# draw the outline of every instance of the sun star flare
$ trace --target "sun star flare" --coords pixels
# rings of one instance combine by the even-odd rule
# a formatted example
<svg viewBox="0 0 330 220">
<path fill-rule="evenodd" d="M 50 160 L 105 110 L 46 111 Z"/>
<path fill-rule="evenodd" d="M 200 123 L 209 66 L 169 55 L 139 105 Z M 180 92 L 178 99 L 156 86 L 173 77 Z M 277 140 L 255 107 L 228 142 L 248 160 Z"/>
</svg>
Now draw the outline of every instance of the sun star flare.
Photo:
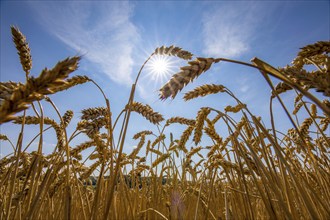
<svg viewBox="0 0 330 220">
<path fill-rule="evenodd" d="M 156 55 L 150 60 L 146 67 L 147 67 L 148 71 L 148 76 L 150 77 L 152 81 L 156 81 L 157 83 L 161 83 L 168 79 L 171 75 L 173 72 L 172 68 L 174 67 L 174 62 L 167 56 L 160 55 Z"/>
</svg>

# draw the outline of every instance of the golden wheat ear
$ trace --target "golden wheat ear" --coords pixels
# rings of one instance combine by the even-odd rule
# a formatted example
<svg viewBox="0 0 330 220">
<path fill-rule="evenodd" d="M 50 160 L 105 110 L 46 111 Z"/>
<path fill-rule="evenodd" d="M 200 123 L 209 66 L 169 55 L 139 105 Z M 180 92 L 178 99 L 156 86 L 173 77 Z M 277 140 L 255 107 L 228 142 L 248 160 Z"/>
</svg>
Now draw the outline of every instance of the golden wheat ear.
<svg viewBox="0 0 330 220">
<path fill-rule="evenodd" d="M 12 91 L 10 98 L 2 101 L 0 107 L 0 123 L 6 122 L 14 119 L 15 118 L 14 114 L 19 112 L 28 108 L 28 105 L 37 100 L 43 99 L 46 95 L 53 94 L 57 88 L 62 86 L 67 83 L 65 80 L 69 75 L 71 73 L 77 69 L 80 57 L 70 57 L 57 63 L 53 69 L 49 70 L 46 67 L 37 78 L 32 77 L 28 78 L 26 84 L 18 84 L 17 88 Z"/>
<path fill-rule="evenodd" d="M 137 102 L 134 102 L 127 106 L 126 105 L 126 109 L 130 109 L 130 110 L 138 113 L 145 117 L 148 120 L 152 123 L 154 124 L 158 124 L 162 121 L 164 120 L 163 116 L 157 112 L 153 112 L 155 111 L 148 105 L 145 105 L 141 103 Z"/>
<path fill-rule="evenodd" d="M 2 134 L 0 134 L 0 140 L 4 140 L 4 141 L 8 140 L 8 137 L 6 135 Z"/>
<path fill-rule="evenodd" d="M 108 116 L 107 108 L 105 107 L 97 107 L 93 108 L 89 108 L 82 110 L 82 114 L 81 119 L 86 120 L 94 120 L 99 117 L 104 117 Z"/>
<path fill-rule="evenodd" d="M 20 31 L 17 27 L 13 26 L 11 26 L 11 31 L 14 43 L 18 52 L 19 57 L 24 71 L 26 72 L 26 75 L 27 77 L 32 67 L 32 59 L 29 46 L 26 40 L 26 38 Z"/>
<path fill-rule="evenodd" d="M 72 119 L 74 114 L 72 110 L 67 110 L 63 116 L 62 119 L 64 120 L 61 122 L 61 126 L 65 128 L 66 127 L 67 127 L 69 123 L 70 123 Z"/>
<path fill-rule="evenodd" d="M 191 119 L 189 119 L 181 117 L 173 117 L 171 118 L 166 121 L 166 125 L 169 125 L 173 123 L 177 123 L 185 125 L 195 125 L 196 121 L 195 123 L 195 120 Z"/>
<path fill-rule="evenodd" d="M 178 47 L 171 45 L 173 46 L 168 47 L 162 46 L 155 49 L 154 54 L 157 55 L 162 55 L 175 56 L 182 59 L 187 60 L 191 60 L 193 55 L 193 54 L 188 51 L 181 49 L 183 48 Z"/>
<path fill-rule="evenodd" d="M 201 97 L 211 94 L 215 94 L 221 92 L 225 92 L 225 87 L 222 85 L 208 84 L 207 84 L 197 87 L 193 90 L 186 93 L 185 92 L 184 99 L 186 101 L 187 101 L 191 99 L 198 98 L 196 97 L 203 96 Z"/>
<path fill-rule="evenodd" d="M 75 76 L 74 76 L 65 80 L 65 84 L 64 82 L 61 86 L 59 86 L 53 89 L 54 93 L 61 91 L 66 90 L 72 87 L 89 82 L 92 80 L 90 78 L 86 76 L 77 75 Z"/>
<path fill-rule="evenodd" d="M 295 59 L 292 62 L 292 66 L 301 71 L 304 65 L 310 63 L 310 59 L 312 58 L 315 62 L 315 58 L 318 59 L 322 58 L 323 57 L 328 57 L 328 56 L 324 54 L 330 54 L 330 41 L 318 41 L 313 44 L 307 45 L 301 48 Z"/>
<path fill-rule="evenodd" d="M 202 134 L 202 130 L 204 126 L 204 123 L 208 115 L 211 111 L 209 108 L 205 107 L 204 107 L 199 110 L 196 118 L 195 131 L 193 141 L 194 141 L 196 145 L 201 141 Z"/>
<path fill-rule="evenodd" d="M 8 82 L 0 82 L 0 99 L 6 100 L 10 100 L 11 95 L 15 90 L 18 86 L 19 87 L 23 85 L 22 83 L 18 83 L 10 81 Z"/>
<path fill-rule="evenodd" d="M 306 58 L 317 55 L 325 53 L 330 53 L 330 41 L 317 41 L 319 42 L 302 47 L 299 53 L 298 52 L 298 56 L 305 58 Z"/>
<path fill-rule="evenodd" d="M 153 134 L 153 132 L 148 130 L 144 130 L 144 131 L 139 132 L 134 135 L 133 138 L 134 139 L 136 140 L 137 139 L 141 137 L 141 136 L 145 136 L 148 135 Z"/>
<path fill-rule="evenodd" d="M 191 125 L 187 127 L 184 131 L 180 138 L 178 145 L 177 143 L 177 148 L 181 150 L 186 153 L 188 152 L 188 151 L 185 146 L 195 127 Z"/>
<path fill-rule="evenodd" d="M 188 62 L 189 66 L 180 67 L 181 71 L 173 75 L 171 79 L 159 90 L 160 92 L 160 98 L 162 99 L 166 99 L 171 96 L 174 99 L 178 92 L 182 90 L 184 86 L 185 86 L 211 67 L 212 64 L 219 61 L 212 58 L 202 58 L 200 57 L 195 60 Z"/>
</svg>

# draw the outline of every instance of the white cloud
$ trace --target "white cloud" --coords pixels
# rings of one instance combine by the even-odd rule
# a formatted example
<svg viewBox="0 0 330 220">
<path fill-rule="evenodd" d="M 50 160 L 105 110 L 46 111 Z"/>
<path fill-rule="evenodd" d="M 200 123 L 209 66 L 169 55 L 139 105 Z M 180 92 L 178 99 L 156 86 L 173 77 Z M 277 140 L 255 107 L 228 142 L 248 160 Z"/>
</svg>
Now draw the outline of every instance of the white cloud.
<svg viewBox="0 0 330 220">
<path fill-rule="evenodd" d="M 226 57 L 237 57 L 249 50 L 249 46 L 250 40 L 253 36 L 256 27 L 262 16 L 260 16 L 262 10 L 256 5 L 236 2 L 233 4 L 227 4 L 216 7 L 204 14 L 202 22 L 203 26 L 204 52 L 203 52 L 209 56 Z"/>
<path fill-rule="evenodd" d="M 98 66 L 99 70 L 103 72 L 113 80 L 118 83 L 130 85 L 132 81 L 131 75 L 133 62 L 132 53 L 135 46 L 139 38 L 138 30 L 130 20 L 132 13 L 132 6 L 127 2 L 89 2 L 85 1 L 73 2 L 61 2 L 57 3 L 52 3 L 32 2 L 31 4 L 40 16 L 40 20 L 47 29 L 49 31 L 71 48 L 80 54 L 84 54 L 87 59 Z"/>
</svg>

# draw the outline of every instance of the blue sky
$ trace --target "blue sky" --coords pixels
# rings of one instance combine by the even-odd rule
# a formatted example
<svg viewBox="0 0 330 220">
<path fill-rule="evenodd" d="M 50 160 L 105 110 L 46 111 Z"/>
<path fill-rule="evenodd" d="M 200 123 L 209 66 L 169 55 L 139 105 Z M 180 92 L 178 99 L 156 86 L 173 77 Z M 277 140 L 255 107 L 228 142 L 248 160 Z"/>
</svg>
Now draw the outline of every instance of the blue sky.
<svg viewBox="0 0 330 220">
<path fill-rule="evenodd" d="M 27 38 L 31 49 L 33 62 L 32 75 L 38 76 L 42 69 L 46 67 L 51 68 L 60 60 L 73 55 L 83 55 L 80 67 L 74 74 L 86 75 L 93 79 L 103 88 L 111 103 L 112 112 L 115 118 L 127 102 L 132 83 L 145 59 L 153 52 L 156 47 L 175 45 L 191 52 L 197 57 L 224 57 L 248 62 L 255 56 L 277 67 L 283 66 L 290 63 L 302 46 L 321 40 L 330 40 L 330 29 L 329 1 L 171 1 L 131 1 L 127 2 L 101 1 L 1 1 L 0 23 L 1 81 L 24 81 L 25 75 L 21 69 L 16 51 L 11 39 L 10 25 L 17 25 Z M 159 101 L 158 90 L 168 80 L 169 76 L 161 81 L 154 81 L 147 69 L 143 72 L 137 87 L 136 100 L 150 105 L 167 118 L 174 116 L 181 116 L 194 119 L 199 107 L 210 106 L 223 111 L 225 106 L 235 104 L 233 100 L 222 94 L 209 96 L 185 103 L 182 99 L 183 93 L 205 83 L 223 84 L 233 91 L 251 110 L 256 115 L 261 115 L 268 125 L 268 108 L 270 89 L 260 74 L 253 69 L 226 63 L 221 63 L 215 65 L 186 88 L 173 100 Z M 75 114 L 72 124 L 78 123 L 81 109 L 106 105 L 96 87 L 91 84 L 84 84 L 65 92 L 51 96 L 62 114 L 71 108 Z M 146 129 L 157 131 L 155 127 L 138 115 L 133 113 L 125 151 L 130 152 L 130 147 L 137 144 L 131 138 L 136 132 Z M 16 140 L 18 126 L 8 123 L 1 126 L 1 132 Z M 173 74 L 186 63 L 171 57 Z M 43 102 L 46 115 L 57 119 L 53 109 Z M 10 151 L 8 145 L 1 141 L 1 151 L 4 156 Z M 172 130 L 180 137 L 183 126 L 173 126 Z M 33 126 L 25 132 L 32 137 L 37 130 Z M 289 122 L 285 120 L 277 120 L 279 126 L 285 128 Z M 45 140 L 46 145 L 54 146 L 55 139 L 50 138 Z M 283 97 L 290 101 L 295 96 L 289 93 Z M 274 107 L 281 119 L 282 112 L 279 107 Z M 83 141 L 83 137 L 78 137 L 77 142 Z M 32 139 L 26 138 L 23 143 L 27 143 Z M 51 152 L 50 148 L 45 150 L 46 154 Z M 68 130 L 73 132 L 74 126 Z"/>
</svg>

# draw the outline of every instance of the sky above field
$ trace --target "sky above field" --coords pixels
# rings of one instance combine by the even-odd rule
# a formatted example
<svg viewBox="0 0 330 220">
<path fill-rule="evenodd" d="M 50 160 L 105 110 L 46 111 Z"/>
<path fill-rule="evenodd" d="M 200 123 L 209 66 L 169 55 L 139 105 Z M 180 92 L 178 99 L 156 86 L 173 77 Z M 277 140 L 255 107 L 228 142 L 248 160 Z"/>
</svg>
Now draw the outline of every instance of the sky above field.
<svg viewBox="0 0 330 220">
<path fill-rule="evenodd" d="M 175 45 L 191 52 L 197 57 L 222 57 L 249 62 L 253 57 L 257 57 L 277 67 L 288 65 L 302 46 L 321 40 L 330 40 L 330 29 L 329 1 L 178 1 L 131 1 L 127 2 L 101 1 L 1 1 L 0 23 L 1 81 L 25 81 L 25 75 L 21 68 L 11 36 L 10 29 L 11 24 L 17 26 L 27 38 L 31 49 L 33 62 L 32 75 L 37 77 L 44 67 L 52 68 L 59 61 L 69 56 L 83 55 L 79 69 L 72 74 L 86 75 L 97 82 L 109 98 L 114 120 L 127 103 L 132 85 L 142 64 L 157 47 Z M 166 81 L 186 63 L 174 57 L 169 57 L 170 67 L 167 75 L 157 76 L 150 66 L 144 69 L 137 85 L 135 100 L 149 105 L 155 110 L 164 115 L 165 119 L 175 116 L 194 118 L 201 107 L 208 106 L 221 110 L 228 105 L 235 105 L 235 101 L 224 94 L 213 95 L 186 102 L 182 100 L 183 93 L 204 84 L 222 84 L 229 88 L 256 115 L 263 116 L 265 124 L 269 124 L 269 101 L 270 89 L 259 72 L 250 68 L 227 63 L 215 64 L 212 68 L 186 87 L 174 100 L 160 101 L 158 91 Z M 92 107 L 105 106 L 104 98 L 94 84 L 88 83 L 50 96 L 62 114 L 71 108 L 75 114 L 71 124 L 75 125 L 80 119 L 82 109 Z M 134 113 L 129 128 L 125 151 L 130 152 L 132 146 L 138 144 L 130 138 L 137 132 L 145 129 L 157 131 L 156 127 L 150 124 L 142 117 Z M 1 132 L 16 141 L 19 126 L 8 123 L 1 125 Z M 53 109 L 47 103 L 42 102 L 46 115 L 59 121 Z M 278 126 L 285 128 L 289 122 L 281 118 L 282 112 L 280 107 L 274 107 L 279 116 L 277 120 Z M 57 140 L 50 138 L 45 140 L 45 145 L 51 146 L 44 152 L 50 153 Z M 1 152 L 3 156 L 10 152 L 10 146 L 1 141 Z M 39 129 L 32 126 L 25 132 L 32 137 Z M 172 131 L 177 133 L 177 139 L 184 127 L 172 126 Z M 292 100 L 294 95 L 289 93 L 283 96 L 288 100 Z M 32 138 L 26 138 L 23 143 L 29 143 Z M 76 126 L 70 126 L 69 133 L 73 131 Z M 81 141 L 84 137 L 77 137 L 77 143 Z M 37 142 L 30 148 L 35 150 Z"/>
</svg>

